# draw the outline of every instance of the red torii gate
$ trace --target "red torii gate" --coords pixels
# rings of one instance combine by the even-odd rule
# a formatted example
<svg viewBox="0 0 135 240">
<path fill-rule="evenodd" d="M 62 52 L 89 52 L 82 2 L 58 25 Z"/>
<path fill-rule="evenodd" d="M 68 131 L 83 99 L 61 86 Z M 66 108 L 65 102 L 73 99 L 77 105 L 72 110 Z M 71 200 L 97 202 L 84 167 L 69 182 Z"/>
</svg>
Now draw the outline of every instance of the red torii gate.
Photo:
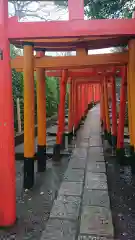
<svg viewBox="0 0 135 240">
<path fill-rule="evenodd" d="M 69 50 L 74 49 L 79 45 L 79 40 L 74 41 L 73 45 L 69 47 L 68 41 L 63 43 L 63 38 L 78 38 L 82 40 L 85 38 L 89 37 L 90 44 L 86 43 L 82 46 L 90 49 L 121 45 L 128 44 L 128 41 L 135 36 L 135 19 L 119 19 L 97 20 L 84 20 L 83 0 L 68 0 L 70 21 L 48 22 L 17 22 L 17 18 L 8 18 L 8 0 L 0 0 L 0 112 L 1 110 L 0 119 L 0 134 L 1 158 L 2 164 L 0 164 L 0 187 L 1 191 L 0 206 L 0 226 L 8 226 L 14 224 L 16 217 L 15 183 L 15 165 L 14 142 L 13 110 L 12 87 L 10 60 L 10 54 L 9 43 L 17 44 L 28 39 L 49 39 L 50 45 L 54 50 L 58 49 L 52 40 L 52 44 L 50 39 L 61 38 L 60 45 L 64 44 L 60 50 L 66 49 L 67 45 Z M 131 64 L 135 59 L 134 55 L 134 42 L 132 41 L 130 45 L 130 68 L 133 74 L 129 78 L 133 79 L 135 75 L 134 64 Z M 134 91 L 131 86 L 134 86 L 131 81 L 130 92 Z M 47 49 L 46 45 L 44 43 L 42 48 Z M 130 101 L 133 102 L 133 93 Z M 134 115 L 132 119 L 135 119 Z M 133 109 L 132 105 L 131 109 Z"/>
<path fill-rule="evenodd" d="M 102 72 L 98 72 L 95 68 L 94 70 L 88 71 L 85 70 L 81 71 L 69 71 L 68 73 L 68 77 L 71 77 L 72 79 L 75 78 L 82 78 L 80 77 L 84 78 L 99 76 L 99 77 L 103 75 L 105 75 L 109 77 L 110 76 L 122 77 L 120 76 L 122 75 L 120 70 L 119 72 L 114 71 Z M 62 75 L 62 71 L 46 71 L 46 76 L 49 77 L 61 77 Z"/>
</svg>

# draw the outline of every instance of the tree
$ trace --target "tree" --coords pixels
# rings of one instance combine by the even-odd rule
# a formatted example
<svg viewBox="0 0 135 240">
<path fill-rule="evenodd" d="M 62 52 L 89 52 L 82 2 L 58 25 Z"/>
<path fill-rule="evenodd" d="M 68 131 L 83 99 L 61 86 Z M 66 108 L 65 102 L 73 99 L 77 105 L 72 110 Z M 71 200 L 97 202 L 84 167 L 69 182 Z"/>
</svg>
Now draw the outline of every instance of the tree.
<svg viewBox="0 0 135 240">
<path fill-rule="evenodd" d="M 17 16 L 19 20 L 23 21 L 27 20 L 31 20 L 31 19 L 35 21 L 38 20 L 48 21 L 55 20 L 59 20 L 63 18 L 63 16 L 67 10 L 65 7 L 63 7 L 56 5 L 52 3 L 48 4 L 47 2 L 33 1 L 24 1 L 10 0 L 10 4 L 9 11 L 10 16 Z"/>
<path fill-rule="evenodd" d="M 85 10 L 86 16 L 91 19 L 97 19 L 114 18 L 120 18 L 125 17 L 123 18 L 128 18 L 132 16 L 132 14 L 135 4 L 134 0 L 126 1 L 128 0 L 94 0 L 96 1 L 90 0 Z"/>
</svg>

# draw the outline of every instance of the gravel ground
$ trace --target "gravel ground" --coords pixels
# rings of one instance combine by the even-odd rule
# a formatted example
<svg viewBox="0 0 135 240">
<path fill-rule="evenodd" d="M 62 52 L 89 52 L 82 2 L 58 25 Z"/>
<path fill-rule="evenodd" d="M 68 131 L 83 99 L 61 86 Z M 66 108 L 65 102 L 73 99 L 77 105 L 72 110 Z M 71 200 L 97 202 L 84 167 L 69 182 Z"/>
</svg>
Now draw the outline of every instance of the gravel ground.
<svg viewBox="0 0 135 240">
<path fill-rule="evenodd" d="M 115 239 L 124 240 L 135 240 L 135 175 L 132 175 L 130 167 L 121 167 L 116 163 L 116 159 L 108 156 L 109 155 L 105 154 L 105 158 L 107 162 L 107 167 L 108 185 L 112 211 L 113 222 L 115 230 Z"/>
<path fill-rule="evenodd" d="M 58 190 L 68 163 L 68 158 L 65 157 L 61 159 L 61 165 L 53 165 L 49 159 L 47 165 L 47 169 L 45 173 L 39 174 L 35 173 L 35 177 L 36 181 L 33 190 L 25 193 L 22 188 L 22 183 L 23 179 L 22 174 L 23 164 L 20 160 L 16 162 L 16 181 L 17 201 L 16 199 L 17 205 L 17 222 L 14 227 L 4 230 L 0 230 L 0 240 L 9 240 L 13 239 L 20 240 L 39 240 L 42 232 L 48 219 L 50 211 L 52 207 L 52 203 L 57 195 Z"/>
</svg>

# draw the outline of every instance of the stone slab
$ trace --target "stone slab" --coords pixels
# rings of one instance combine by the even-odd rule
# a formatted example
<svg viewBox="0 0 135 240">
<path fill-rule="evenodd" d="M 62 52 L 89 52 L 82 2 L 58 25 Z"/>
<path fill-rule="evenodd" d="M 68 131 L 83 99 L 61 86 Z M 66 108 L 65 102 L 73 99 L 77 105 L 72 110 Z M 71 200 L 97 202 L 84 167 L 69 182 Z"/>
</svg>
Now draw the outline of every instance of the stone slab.
<svg viewBox="0 0 135 240">
<path fill-rule="evenodd" d="M 42 234 L 40 240 L 75 240 L 76 236 L 77 226 L 76 227 L 76 222 L 71 221 L 71 222 L 66 220 L 54 219 L 49 219 L 45 230 Z"/>
<path fill-rule="evenodd" d="M 81 142 L 80 145 L 80 147 L 87 148 L 89 145 L 89 143 L 87 142 Z"/>
<path fill-rule="evenodd" d="M 91 142 L 89 145 L 89 147 L 101 147 L 102 145 L 102 143 L 95 143 Z"/>
<path fill-rule="evenodd" d="M 71 196 L 69 195 L 74 196 L 80 196 L 82 194 L 82 190 L 83 184 L 82 182 L 63 182 L 61 185 L 60 189 L 58 194 L 61 195 L 66 195 Z"/>
<path fill-rule="evenodd" d="M 105 162 L 104 157 L 102 154 L 96 153 L 92 153 L 88 154 L 88 158 L 87 156 L 88 162 Z"/>
<path fill-rule="evenodd" d="M 99 134 L 100 133 L 100 129 L 98 128 L 98 130 L 97 129 L 94 129 L 94 131 L 92 130 L 92 132 L 93 134 L 90 134 L 90 139 L 97 139 L 97 140 L 101 140 L 101 136 Z M 99 131 L 98 131 L 99 130 Z M 94 132 L 94 133 L 93 132 Z"/>
<path fill-rule="evenodd" d="M 95 172 L 100 173 L 105 173 L 106 171 L 105 163 L 103 162 L 94 162 L 96 161 L 90 162 L 90 160 L 87 164 L 87 171 Z"/>
<path fill-rule="evenodd" d="M 86 127 L 82 129 L 84 130 L 81 132 L 81 138 L 83 139 L 87 139 L 88 140 L 90 136 L 90 131 L 89 126 L 84 126 Z"/>
<path fill-rule="evenodd" d="M 78 240 L 114 240 L 114 238 L 110 238 L 109 236 L 109 238 L 101 236 L 93 235 L 79 235 L 78 238 Z"/>
<path fill-rule="evenodd" d="M 59 196 L 54 202 L 54 204 L 52 210 L 50 214 L 50 218 L 56 218 L 72 220 L 77 220 L 78 216 L 79 216 L 79 212 L 80 204 L 81 200 L 80 197 L 70 196 Z"/>
<path fill-rule="evenodd" d="M 88 152 L 89 154 L 92 153 L 90 154 L 96 153 L 97 154 L 98 153 L 103 155 L 103 148 L 104 147 L 100 146 L 95 147 L 97 146 L 93 147 L 90 147 Z"/>
<path fill-rule="evenodd" d="M 83 141 L 88 142 L 89 140 L 89 136 L 84 136 L 83 139 Z"/>
<path fill-rule="evenodd" d="M 102 143 L 101 138 L 97 137 L 92 137 L 91 135 L 89 142 L 89 146 L 96 146 L 94 147 L 98 146 L 102 146 Z"/>
<path fill-rule="evenodd" d="M 86 160 L 88 159 L 84 158 L 86 159 L 79 159 L 76 157 L 72 157 L 70 160 L 69 165 L 68 166 L 73 169 L 84 169 L 86 165 Z"/>
<path fill-rule="evenodd" d="M 89 144 L 89 135 L 88 137 L 82 136 L 82 133 L 79 140 L 81 144 L 82 143 L 86 143 Z"/>
<path fill-rule="evenodd" d="M 71 166 L 69 166 L 64 176 L 64 181 L 79 182 L 83 182 L 84 178 L 84 169 L 73 169 L 69 167 Z"/>
<path fill-rule="evenodd" d="M 107 189 L 107 182 L 106 175 L 103 173 L 97 173 L 87 172 L 86 177 L 85 184 L 85 188 L 88 189 L 99 189 L 104 190 L 102 189 Z"/>
<path fill-rule="evenodd" d="M 86 158 L 87 154 L 87 148 L 75 148 L 73 151 L 73 156 L 77 157 L 78 159 L 81 158 Z"/>
<path fill-rule="evenodd" d="M 88 159 L 92 159 L 96 161 L 104 161 L 104 156 L 103 149 L 99 147 L 90 147 L 88 151 L 88 156 L 87 157 Z"/>
<path fill-rule="evenodd" d="M 110 203 L 108 193 L 108 191 L 100 190 L 96 190 L 84 189 L 83 200 L 82 204 L 85 206 L 99 206 L 103 207 L 110 208 Z"/>
<path fill-rule="evenodd" d="M 97 126 L 94 128 L 91 123 L 90 128 L 90 136 L 96 136 L 100 133 L 101 129 L 99 126 Z"/>
<path fill-rule="evenodd" d="M 81 219 L 80 234 L 85 234 L 101 236 L 113 237 L 114 234 L 113 229 L 111 212 L 106 208 L 102 207 L 92 206 L 86 206 L 84 207 L 83 207 Z"/>
</svg>

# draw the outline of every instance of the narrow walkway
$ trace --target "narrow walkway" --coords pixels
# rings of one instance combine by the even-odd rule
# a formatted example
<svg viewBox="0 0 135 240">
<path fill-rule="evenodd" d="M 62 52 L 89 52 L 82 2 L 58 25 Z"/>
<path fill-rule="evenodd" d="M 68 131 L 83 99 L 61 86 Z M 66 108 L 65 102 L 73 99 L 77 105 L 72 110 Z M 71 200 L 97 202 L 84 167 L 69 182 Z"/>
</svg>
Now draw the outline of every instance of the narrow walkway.
<svg viewBox="0 0 135 240">
<path fill-rule="evenodd" d="M 110 208 L 110 203 L 108 193 L 106 171 L 102 145 L 100 135 L 99 106 L 96 106 L 89 112 L 83 127 L 81 128 L 77 137 L 76 147 L 73 152 L 72 156 L 67 169 L 64 176 L 63 181 L 60 187 L 57 198 L 54 202 L 45 230 L 41 236 L 41 240 L 72 240 L 79 239 L 77 240 L 86 239 L 84 240 L 93 239 L 113 239 L 113 229 L 112 218 Z"/>
</svg>

